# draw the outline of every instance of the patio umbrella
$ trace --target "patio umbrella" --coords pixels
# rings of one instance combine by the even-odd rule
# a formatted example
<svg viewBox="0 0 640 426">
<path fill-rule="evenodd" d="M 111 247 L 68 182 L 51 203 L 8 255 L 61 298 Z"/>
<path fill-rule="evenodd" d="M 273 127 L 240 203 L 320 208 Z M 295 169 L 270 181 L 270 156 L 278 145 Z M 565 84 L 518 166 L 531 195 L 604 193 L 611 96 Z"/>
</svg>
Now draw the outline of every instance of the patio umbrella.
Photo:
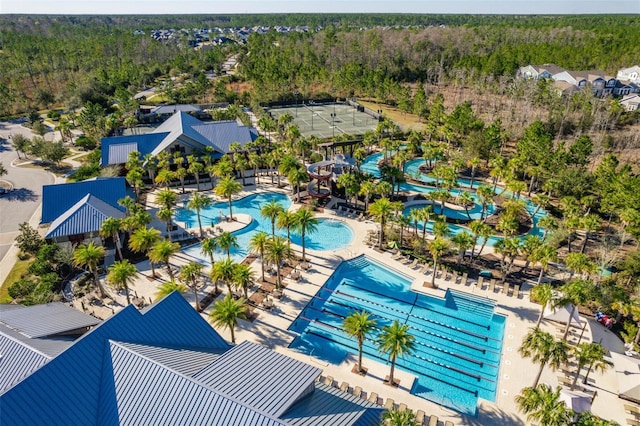
<svg viewBox="0 0 640 426">
<path fill-rule="evenodd" d="M 551 307 L 548 304 L 545 308 L 543 317 L 546 319 L 566 324 L 570 319 L 572 309 L 572 305 L 570 304 L 565 306 Z M 580 319 L 579 314 L 577 309 L 575 309 L 572 316 L 571 321 L 571 325 L 580 328 L 583 326 L 582 322 Z"/>
<path fill-rule="evenodd" d="M 613 361 L 619 389 L 618 397 L 635 403 L 640 404 L 640 359 L 613 352 L 610 353 Z"/>
<path fill-rule="evenodd" d="M 566 406 L 570 409 L 577 413 L 580 413 L 585 411 L 589 411 L 591 408 L 592 396 L 583 392 L 576 391 L 572 391 L 567 389 L 562 389 L 560 393 L 560 401 L 565 402 Z"/>
</svg>

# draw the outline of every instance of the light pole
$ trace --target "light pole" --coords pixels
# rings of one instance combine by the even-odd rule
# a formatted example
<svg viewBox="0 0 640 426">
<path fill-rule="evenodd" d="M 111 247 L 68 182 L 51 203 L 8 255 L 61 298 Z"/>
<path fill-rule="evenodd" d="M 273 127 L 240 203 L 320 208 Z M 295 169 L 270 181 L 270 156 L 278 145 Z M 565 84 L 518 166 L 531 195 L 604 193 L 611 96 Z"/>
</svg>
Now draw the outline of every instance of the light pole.
<svg viewBox="0 0 640 426">
<path fill-rule="evenodd" d="M 313 124 L 314 118 L 314 112 L 313 108 L 314 102 L 313 100 L 309 100 L 309 103 L 311 111 L 311 117 L 312 121 L 311 126 L 312 124 L 312 130 L 314 130 L 314 122 Z"/>
<path fill-rule="evenodd" d="M 332 126 L 333 136 L 335 139 L 335 120 L 336 114 L 335 112 L 331 114 L 332 120 Z M 335 109 L 335 104 L 334 107 Z"/>
<path fill-rule="evenodd" d="M 293 92 L 293 94 L 295 98 L 295 103 L 296 117 L 298 117 L 297 99 L 300 93 L 297 90 Z"/>
</svg>

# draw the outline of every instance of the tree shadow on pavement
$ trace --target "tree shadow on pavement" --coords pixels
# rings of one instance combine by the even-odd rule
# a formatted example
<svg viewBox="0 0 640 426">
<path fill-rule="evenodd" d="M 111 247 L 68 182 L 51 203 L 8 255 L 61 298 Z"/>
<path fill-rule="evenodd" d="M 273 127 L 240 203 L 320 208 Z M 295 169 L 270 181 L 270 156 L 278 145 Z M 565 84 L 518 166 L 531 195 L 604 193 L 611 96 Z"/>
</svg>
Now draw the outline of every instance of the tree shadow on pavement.
<svg viewBox="0 0 640 426">
<path fill-rule="evenodd" d="M 39 195 L 38 195 L 31 190 L 26 188 L 18 188 L 2 195 L 1 198 L 11 201 L 30 202 L 36 201 L 39 199 Z"/>
</svg>

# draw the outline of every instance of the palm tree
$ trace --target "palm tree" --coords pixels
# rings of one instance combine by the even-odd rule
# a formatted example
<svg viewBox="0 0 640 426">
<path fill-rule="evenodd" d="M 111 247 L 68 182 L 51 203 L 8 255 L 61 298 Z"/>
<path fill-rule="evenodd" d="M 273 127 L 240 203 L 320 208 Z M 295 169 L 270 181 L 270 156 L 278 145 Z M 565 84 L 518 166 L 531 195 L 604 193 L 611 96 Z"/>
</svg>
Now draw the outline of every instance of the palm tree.
<svg viewBox="0 0 640 426">
<path fill-rule="evenodd" d="M 479 257 L 488 239 L 491 235 L 492 230 L 490 226 L 480 220 L 475 220 L 468 224 L 473 234 L 474 242 L 472 249 L 471 258 L 475 257 L 474 256 L 475 247 L 479 238 L 483 238 L 483 243 L 477 255 Z"/>
<path fill-rule="evenodd" d="M 411 219 L 403 214 L 400 214 L 395 217 L 395 223 L 397 223 L 400 229 L 400 239 L 399 244 L 401 248 L 403 245 L 403 241 L 404 231 L 405 229 L 410 227 L 411 225 Z"/>
<path fill-rule="evenodd" d="M 603 371 L 609 366 L 604 359 L 606 352 L 605 348 L 601 344 L 594 342 L 589 343 L 580 343 L 577 347 L 573 348 L 577 363 L 576 372 L 571 386 L 572 390 L 575 386 L 581 371 L 584 366 L 589 366 L 583 380 L 583 384 L 587 384 L 588 376 L 593 368 Z"/>
<path fill-rule="evenodd" d="M 201 280 L 200 280 L 203 267 L 201 263 L 195 262 L 189 262 L 188 264 L 181 267 L 179 275 L 180 280 L 182 281 L 193 291 L 195 303 L 195 307 L 198 312 L 202 311 L 201 310 L 200 305 L 198 297 L 198 290 L 202 284 Z"/>
<path fill-rule="evenodd" d="M 201 244 L 201 253 L 209 257 L 211 266 L 212 268 L 215 262 L 214 255 L 219 246 L 216 238 L 205 238 Z"/>
<path fill-rule="evenodd" d="M 476 192 L 478 196 L 480 196 L 482 203 L 481 215 L 480 220 L 484 220 L 487 215 L 487 207 L 493 203 L 493 197 L 496 191 L 490 187 L 486 186 L 479 186 Z"/>
<path fill-rule="evenodd" d="M 174 278 L 173 271 L 170 264 L 170 257 L 179 251 L 180 247 L 179 244 L 165 239 L 158 242 L 152 247 L 148 254 L 151 261 L 156 262 L 162 262 L 166 264 L 167 269 L 170 279 L 173 280 Z"/>
<path fill-rule="evenodd" d="M 261 207 L 260 212 L 261 216 L 270 220 L 272 229 L 272 237 L 276 236 L 275 235 L 275 226 L 276 220 L 279 214 L 284 211 L 284 207 L 279 203 L 273 199 L 272 199 Z"/>
<path fill-rule="evenodd" d="M 187 287 L 180 283 L 176 282 L 172 280 L 168 281 L 162 283 L 158 286 L 155 294 L 156 298 L 155 300 L 157 301 L 163 298 L 174 291 L 177 291 L 182 294 L 186 293 L 188 291 Z"/>
<path fill-rule="evenodd" d="M 371 313 L 364 311 L 356 311 L 344 318 L 343 325 L 345 332 L 349 335 L 357 339 L 358 345 L 358 360 L 357 369 L 359 373 L 363 373 L 362 364 L 363 344 L 368 335 L 376 328 L 376 321 L 371 318 Z"/>
<path fill-rule="evenodd" d="M 536 248 L 530 257 L 533 262 L 540 263 L 541 269 L 538 278 L 537 284 L 539 285 L 542 281 L 544 273 L 548 268 L 551 262 L 557 261 L 557 249 L 550 245 L 544 243 Z"/>
<path fill-rule="evenodd" d="M 290 235 L 291 229 L 295 227 L 296 221 L 296 213 L 286 210 L 284 210 L 278 214 L 277 218 L 277 222 L 276 224 L 279 229 L 286 229 L 287 235 L 287 239 L 290 247 L 290 239 L 291 241 Z"/>
<path fill-rule="evenodd" d="M 545 366 L 549 364 L 554 371 L 562 365 L 566 363 L 568 359 L 568 346 L 566 342 L 562 340 L 555 340 L 551 334 L 533 327 L 525 337 L 519 350 L 520 354 L 525 357 L 531 357 L 533 362 L 540 364 L 540 368 L 534 382 L 533 387 L 537 386 L 542 372 Z"/>
<path fill-rule="evenodd" d="M 243 264 L 237 264 L 234 271 L 233 276 L 233 282 L 237 288 L 242 289 L 244 294 L 245 299 L 248 299 L 248 288 L 254 283 L 255 279 L 253 271 L 249 265 Z"/>
<path fill-rule="evenodd" d="M 214 308 L 209 315 L 209 321 L 217 326 L 226 327 L 230 330 L 232 344 L 235 344 L 235 339 L 234 330 L 238 323 L 239 319 L 247 320 L 247 313 L 246 300 L 242 298 L 235 300 L 229 293 L 223 300 L 216 302 Z"/>
<path fill-rule="evenodd" d="M 98 264 L 105 254 L 105 249 L 101 246 L 97 246 L 92 242 L 86 245 L 83 244 L 77 247 L 74 251 L 73 256 L 75 266 L 84 267 L 86 266 L 93 275 L 94 279 L 94 283 L 99 290 L 101 298 L 106 298 L 106 293 L 104 288 L 98 277 Z"/>
<path fill-rule="evenodd" d="M 472 168 L 471 169 L 471 181 L 470 188 L 473 189 L 477 168 L 481 163 L 481 159 L 477 157 L 473 157 L 467 161 L 467 165 Z"/>
<path fill-rule="evenodd" d="M 197 215 L 199 227 L 200 234 L 200 238 L 203 238 L 204 236 L 201 220 L 201 211 L 212 205 L 212 200 L 208 197 L 200 193 L 195 192 L 193 195 L 188 204 L 188 208 L 195 210 Z"/>
<path fill-rule="evenodd" d="M 378 349 L 382 352 L 388 354 L 391 363 L 391 367 L 389 377 L 387 383 L 395 387 L 394 374 L 395 364 L 398 356 L 401 356 L 412 351 L 415 343 L 415 337 L 409 333 L 409 324 L 401 324 L 396 318 L 392 324 L 383 327 L 377 339 Z"/>
<path fill-rule="evenodd" d="M 265 275 L 264 277 L 265 267 L 265 253 L 267 249 L 268 242 L 270 237 L 267 233 L 263 231 L 259 231 L 252 236 L 249 242 L 249 250 L 253 253 L 257 253 L 260 257 L 261 263 L 262 281 L 265 281 Z"/>
<path fill-rule="evenodd" d="M 115 287 L 118 290 L 123 289 L 125 292 L 127 304 L 130 304 L 129 285 L 137 274 L 138 272 L 137 268 L 127 260 L 115 261 L 109 268 L 106 279 L 108 283 Z"/>
<path fill-rule="evenodd" d="M 156 213 L 156 217 L 166 223 L 167 238 L 171 241 L 172 237 L 172 231 L 171 233 L 172 225 L 172 221 L 173 213 L 171 209 L 164 207 L 160 207 Z"/>
<path fill-rule="evenodd" d="M 178 196 L 176 193 L 171 190 L 165 188 L 159 191 L 156 195 L 156 202 L 161 206 L 169 209 L 173 208 L 177 200 Z"/>
<path fill-rule="evenodd" d="M 431 283 L 432 287 L 435 287 L 435 278 L 437 274 L 438 270 L 438 262 L 440 258 L 448 252 L 449 248 L 448 241 L 441 237 L 437 237 L 428 244 L 428 249 L 433 257 L 434 265 L 434 270 Z"/>
<path fill-rule="evenodd" d="M 135 252 L 140 253 L 146 253 L 149 258 L 152 271 L 152 276 L 156 277 L 154 263 L 149 254 L 152 247 L 160 241 L 160 231 L 154 228 L 138 228 L 132 235 L 128 242 L 129 248 Z"/>
<path fill-rule="evenodd" d="M 407 410 L 401 411 L 397 409 L 392 409 L 384 412 L 383 417 L 383 423 L 381 424 L 392 426 L 417 426 L 415 415 L 413 411 Z"/>
<path fill-rule="evenodd" d="M 505 238 L 498 241 L 494 247 L 495 252 L 501 255 L 501 268 L 502 274 L 501 283 L 504 284 L 511 271 L 514 262 L 520 251 L 520 240 L 516 238 Z"/>
<path fill-rule="evenodd" d="M 457 267 L 460 267 L 462 261 L 464 257 L 465 252 L 469 249 L 473 247 L 474 243 L 474 238 L 469 232 L 464 231 L 455 235 L 451 238 L 451 242 L 458 251 L 458 256 Z"/>
<path fill-rule="evenodd" d="M 291 185 L 296 191 L 296 202 L 300 202 L 300 185 L 308 181 L 309 177 L 307 171 L 303 168 L 295 168 L 288 172 L 287 177 Z"/>
<path fill-rule="evenodd" d="M 584 253 L 585 250 L 592 232 L 597 231 L 600 227 L 600 220 L 598 216 L 594 214 L 589 214 L 581 218 L 580 225 L 584 232 L 584 239 L 581 248 L 580 252 Z"/>
<path fill-rule="evenodd" d="M 380 230 L 378 247 L 382 251 L 384 238 L 384 230 L 387 222 L 395 212 L 402 209 L 401 203 L 395 202 L 391 202 L 388 198 L 384 197 L 372 203 L 369 207 L 369 213 L 374 217 L 376 221 L 380 223 Z"/>
<path fill-rule="evenodd" d="M 368 211 L 370 197 L 374 194 L 375 190 L 375 185 L 373 181 L 369 180 L 368 180 L 363 182 L 360 186 L 359 195 L 365 196 L 364 197 L 364 211 Z"/>
<path fill-rule="evenodd" d="M 420 219 L 422 222 L 423 229 L 422 230 L 422 240 L 424 244 L 426 241 L 426 235 L 427 225 L 432 216 L 433 210 L 432 211 L 432 206 L 428 205 L 418 210 L 418 215 Z"/>
<path fill-rule="evenodd" d="M 233 220 L 232 205 L 232 197 L 242 191 L 242 185 L 238 182 L 231 176 L 226 176 L 219 181 L 215 188 L 215 195 L 226 198 L 228 200 L 230 216 L 231 220 Z"/>
<path fill-rule="evenodd" d="M 228 290 L 230 295 L 232 293 L 232 289 L 231 284 L 232 284 L 235 270 L 237 263 L 230 259 L 225 259 L 217 262 L 211 270 L 211 279 L 216 282 L 221 281 L 227 285 Z"/>
<path fill-rule="evenodd" d="M 319 223 L 318 219 L 314 217 L 314 213 L 310 210 L 305 208 L 300 208 L 295 214 L 295 220 L 294 229 L 300 232 L 301 236 L 302 250 L 302 258 L 303 262 L 306 262 L 306 234 L 311 234 L 317 231 L 317 227 Z"/>
<path fill-rule="evenodd" d="M 217 246 L 223 250 L 225 250 L 227 255 L 227 259 L 230 259 L 230 252 L 232 248 L 238 248 L 239 246 L 237 240 L 237 236 L 229 232 L 225 231 L 216 237 L 216 242 Z"/>
<path fill-rule="evenodd" d="M 471 205 L 475 202 L 472 194 L 468 192 L 464 191 L 459 194 L 458 198 L 458 202 L 464 207 L 466 213 L 469 220 L 470 221 L 472 220 L 469 211 L 469 205 Z"/>
<path fill-rule="evenodd" d="M 122 226 L 122 220 L 117 218 L 111 217 L 107 217 L 102 223 L 99 232 L 102 237 L 112 237 L 118 253 L 120 260 L 123 260 L 123 256 L 121 250 L 121 244 L 119 234 L 119 232 Z"/>
<path fill-rule="evenodd" d="M 527 387 L 523 389 L 521 394 L 516 396 L 515 400 L 520 411 L 527 415 L 527 420 L 537 422 L 542 426 L 561 426 L 571 424 L 571 412 L 566 409 L 564 402 L 559 399 L 561 387 L 557 387 L 554 392 L 550 386 L 545 384 L 541 384 L 533 387 Z"/>
<path fill-rule="evenodd" d="M 544 312 L 547 306 L 552 303 L 554 299 L 553 288 L 550 284 L 541 284 L 539 283 L 531 289 L 530 295 L 532 299 L 541 304 L 541 311 L 536 324 L 535 328 L 538 329 L 544 316 Z"/>
<path fill-rule="evenodd" d="M 592 282 L 585 280 L 573 280 L 564 284 L 560 289 L 562 297 L 558 302 L 559 304 L 564 305 L 570 304 L 572 305 L 568 321 L 567 322 L 563 336 L 563 341 L 566 341 L 570 327 L 573 321 L 573 317 L 578 306 L 583 304 L 591 300 L 595 290 Z"/>
<path fill-rule="evenodd" d="M 283 238 L 276 236 L 270 239 L 267 244 L 266 249 L 266 257 L 268 261 L 276 265 L 277 277 L 276 288 L 281 288 L 281 271 L 280 273 L 281 264 L 284 260 L 292 257 L 292 251 L 285 242 Z"/>
</svg>

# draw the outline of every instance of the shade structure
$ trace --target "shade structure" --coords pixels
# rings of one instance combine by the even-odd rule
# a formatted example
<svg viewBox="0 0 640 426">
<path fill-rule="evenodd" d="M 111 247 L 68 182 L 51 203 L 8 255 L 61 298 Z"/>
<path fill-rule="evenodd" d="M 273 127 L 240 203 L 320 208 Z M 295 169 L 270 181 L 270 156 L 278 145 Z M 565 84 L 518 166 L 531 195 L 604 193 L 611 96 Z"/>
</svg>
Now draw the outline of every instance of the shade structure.
<svg viewBox="0 0 640 426">
<path fill-rule="evenodd" d="M 591 407 L 591 396 L 583 392 L 576 391 L 572 391 L 567 389 L 562 389 L 560 395 L 560 401 L 565 402 L 566 406 L 570 409 L 577 413 L 580 413 L 586 411 L 590 411 Z"/>
<path fill-rule="evenodd" d="M 573 305 L 568 304 L 564 306 L 550 307 L 548 304 L 545 308 L 543 316 L 545 320 L 546 319 L 566 324 L 571 320 L 571 325 L 582 329 L 583 324 L 579 316 L 578 309 L 573 310 Z M 574 311 L 572 317 L 571 314 L 572 310 Z"/>
<path fill-rule="evenodd" d="M 627 400 L 635 403 L 640 404 L 640 359 L 613 352 L 611 352 L 611 355 L 614 365 L 616 376 L 618 380 L 619 398 Z"/>
</svg>

